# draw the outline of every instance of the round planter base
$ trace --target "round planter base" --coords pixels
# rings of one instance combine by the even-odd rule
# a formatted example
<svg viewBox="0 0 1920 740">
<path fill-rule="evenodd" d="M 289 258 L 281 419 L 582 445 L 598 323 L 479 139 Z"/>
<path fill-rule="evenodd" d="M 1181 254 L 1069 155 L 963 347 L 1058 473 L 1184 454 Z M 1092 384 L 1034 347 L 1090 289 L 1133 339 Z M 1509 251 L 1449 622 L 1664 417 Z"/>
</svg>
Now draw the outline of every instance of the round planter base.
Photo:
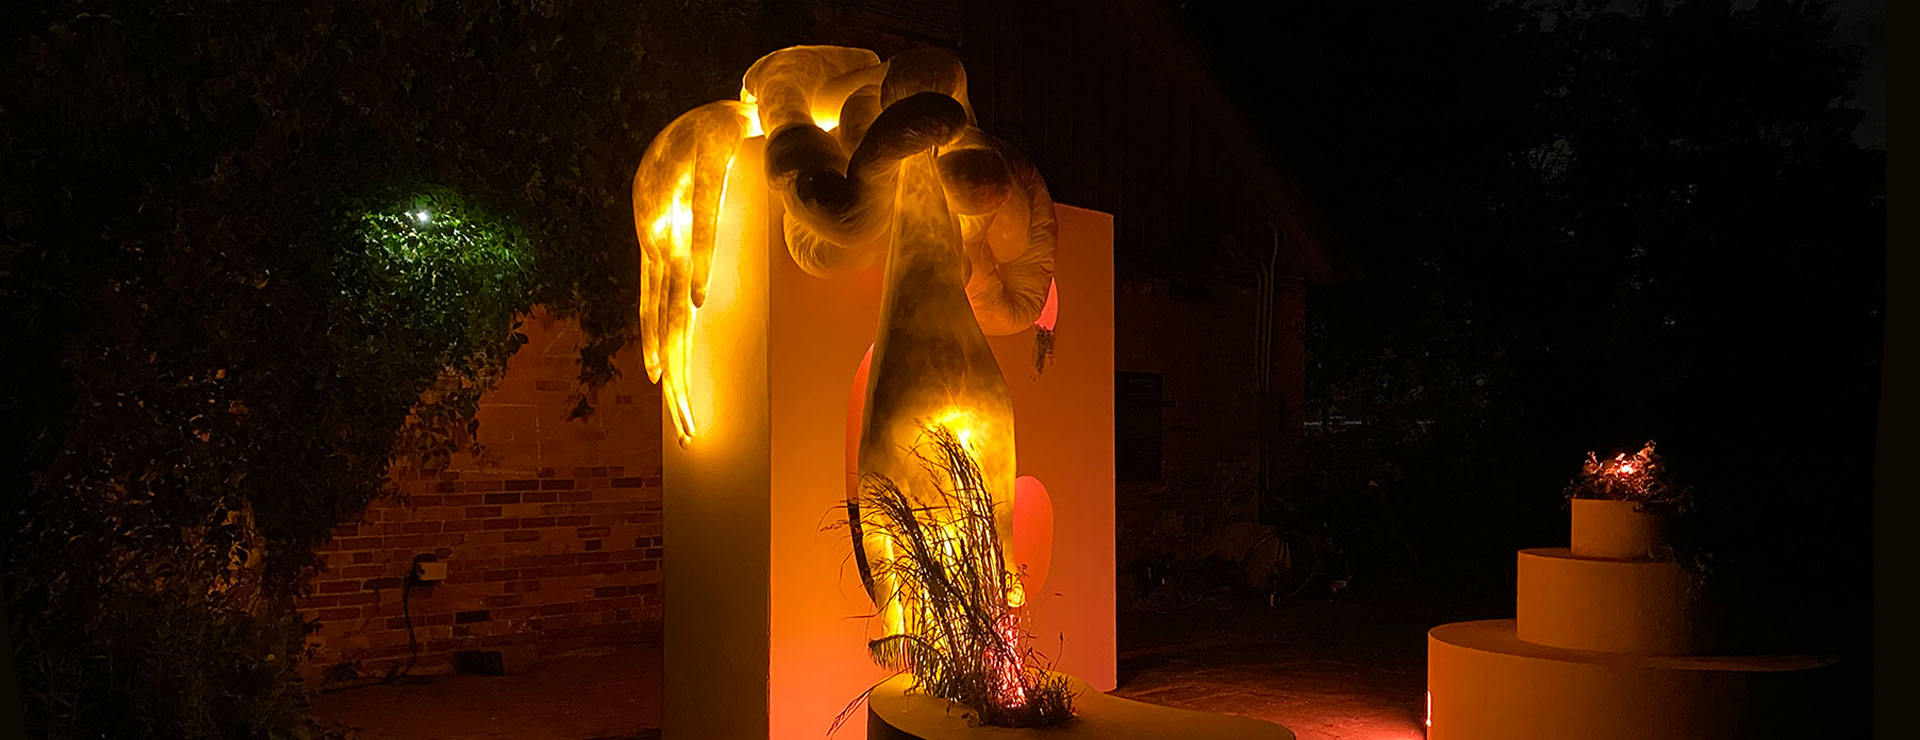
<svg viewBox="0 0 1920 740">
<path fill-rule="evenodd" d="M 1074 678 L 1076 717 L 1068 722 L 1043 728 L 1021 729 L 969 726 L 966 706 L 920 694 L 906 693 L 911 678 L 901 674 L 875 688 L 868 698 L 868 740 L 1018 740 L 1027 738 L 1059 740 L 1294 740 L 1294 734 L 1278 724 L 1243 717 L 1211 714 L 1171 708 L 1115 697 L 1095 691 L 1085 683 Z"/>
<path fill-rule="evenodd" d="M 1434 740 L 1619 740 L 1790 740 L 1831 736 L 1823 730 L 1826 711 L 1819 688 L 1835 659 L 1816 655 L 1721 656 L 1637 656 L 1549 647 L 1518 639 L 1513 619 L 1444 624 L 1429 631 L 1429 739 Z"/>
<path fill-rule="evenodd" d="M 1516 613 L 1517 635 L 1520 639 L 1545 646 L 1588 651 L 1656 655 L 1693 655 L 1713 652 L 1718 646 L 1702 600 L 1694 593 L 1691 578 L 1677 562 L 1654 560 L 1622 560 L 1578 557 L 1565 548 L 1522 549 L 1518 556 Z"/>
</svg>

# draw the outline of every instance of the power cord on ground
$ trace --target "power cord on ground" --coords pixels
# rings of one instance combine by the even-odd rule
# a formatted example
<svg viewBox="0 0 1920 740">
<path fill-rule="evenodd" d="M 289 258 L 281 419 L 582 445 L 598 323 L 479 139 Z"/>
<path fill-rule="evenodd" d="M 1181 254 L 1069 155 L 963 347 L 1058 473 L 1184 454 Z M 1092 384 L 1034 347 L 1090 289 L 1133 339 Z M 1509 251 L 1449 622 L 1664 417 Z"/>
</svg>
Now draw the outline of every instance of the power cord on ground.
<svg viewBox="0 0 1920 740">
<path fill-rule="evenodd" d="M 391 683 L 407 676 L 415 665 L 419 655 L 419 646 L 410 611 L 410 592 L 415 585 L 421 582 L 419 576 L 422 563 L 435 561 L 435 555 L 431 553 L 423 553 L 413 557 L 402 585 L 403 623 L 407 631 L 408 638 L 409 654 L 406 662 L 392 670 L 382 679 L 382 683 Z"/>
</svg>

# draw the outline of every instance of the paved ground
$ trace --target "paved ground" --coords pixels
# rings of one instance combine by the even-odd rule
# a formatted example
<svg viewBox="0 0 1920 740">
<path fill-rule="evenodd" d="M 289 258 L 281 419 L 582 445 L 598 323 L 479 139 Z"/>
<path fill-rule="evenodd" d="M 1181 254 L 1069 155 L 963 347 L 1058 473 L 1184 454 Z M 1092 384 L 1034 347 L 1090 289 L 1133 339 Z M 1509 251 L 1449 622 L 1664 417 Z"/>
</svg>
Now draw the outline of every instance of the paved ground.
<svg viewBox="0 0 1920 740">
<path fill-rule="evenodd" d="M 662 679 L 661 653 L 656 649 L 635 648 L 598 656 L 541 660 L 529 673 L 513 676 L 447 675 L 421 679 L 414 683 L 353 688 L 322 694 L 314 703 L 313 712 L 321 721 L 356 730 L 363 740 L 658 740 Z"/>
<path fill-rule="evenodd" d="M 1412 740 L 1423 737 L 1425 628 L 1444 621 L 1511 615 L 1511 603 L 1434 605 L 1421 599 L 1406 597 L 1366 601 L 1312 602 L 1276 609 L 1261 607 L 1220 611 L 1203 607 L 1166 614 L 1132 611 L 1120 614 L 1120 696 L 1162 704 L 1269 719 L 1289 726 L 1303 740 Z M 415 684 L 348 689 L 321 695 L 314 710 L 323 719 L 359 729 L 364 740 L 597 740 L 619 738 L 658 739 L 661 672 L 658 650 L 635 649 L 604 656 L 545 660 L 527 674 L 509 677 L 443 676 Z"/>
<path fill-rule="evenodd" d="M 1203 609 L 1167 614 L 1125 612 L 1120 615 L 1120 696 L 1177 707 L 1250 716 L 1285 724 L 1303 740 L 1416 740 L 1424 737 L 1425 630 L 1446 621 L 1511 615 L 1511 602 L 1436 606 L 1412 597 L 1360 602 L 1313 602 L 1279 608 Z"/>
</svg>

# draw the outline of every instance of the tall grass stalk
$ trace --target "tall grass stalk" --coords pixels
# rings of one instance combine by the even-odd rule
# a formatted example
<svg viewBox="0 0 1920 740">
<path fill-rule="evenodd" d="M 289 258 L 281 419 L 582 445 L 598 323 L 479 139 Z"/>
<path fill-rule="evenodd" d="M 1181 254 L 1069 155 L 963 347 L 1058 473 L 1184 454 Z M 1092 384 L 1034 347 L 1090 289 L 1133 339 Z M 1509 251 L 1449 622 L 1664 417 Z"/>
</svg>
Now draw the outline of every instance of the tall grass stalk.
<svg viewBox="0 0 1920 740">
<path fill-rule="evenodd" d="M 970 722 L 1007 727 L 1043 726 L 1072 719 L 1073 694 L 1065 677 L 1046 671 L 1020 623 L 1020 575 L 1007 567 L 992 496 L 973 454 L 949 427 L 929 426 L 913 452 L 928 479 L 916 495 L 884 475 L 863 475 L 858 499 L 847 510 L 856 545 L 875 546 L 879 554 L 864 551 L 873 582 L 893 586 L 877 590 L 882 600 L 873 618 L 896 610 L 902 616 L 897 630 L 869 643 L 869 655 L 878 665 L 913 676 L 912 690 L 962 704 L 973 710 Z M 836 718 L 832 729 L 838 728 L 866 698 L 863 693 Z"/>
</svg>

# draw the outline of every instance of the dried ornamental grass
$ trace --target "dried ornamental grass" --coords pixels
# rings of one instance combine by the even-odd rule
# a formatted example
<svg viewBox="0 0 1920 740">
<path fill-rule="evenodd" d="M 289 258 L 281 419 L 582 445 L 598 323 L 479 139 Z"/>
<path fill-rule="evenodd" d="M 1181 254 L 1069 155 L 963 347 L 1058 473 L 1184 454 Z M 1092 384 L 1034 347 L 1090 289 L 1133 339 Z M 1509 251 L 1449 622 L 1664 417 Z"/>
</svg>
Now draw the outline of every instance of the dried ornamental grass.
<svg viewBox="0 0 1920 740">
<path fill-rule="evenodd" d="M 1603 461 L 1590 451 L 1580 474 L 1567 486 L 1568 497 L 1651 503 L 1685 503 L 1689 490 L 1672 483 L 1664 459 L 1655 452 L 1655 442 L 1649 441 L 1635 454 L 1620 453 Z"/>
<path fill-rule="evenodd" d="M 876 616 L 898 606 L 904 631 L 869 642 L 869 655 L 878 665 L 913 676 L 911 690 L 963 704 L 973 710 L 972 723 L 1007 727 L 1037 727 L 1071 720 L 1073 695 L 1066 677 L 1046 671 L 1020 624 L 1019 598 L 1019 575 L 1006 567 L 992 498 L 973 455 L 947 426 L 926 427 L 923 442 L 912 451 L 932 483 L 930 500 L 917 500 L 890 478 L 876 474 L 863 477 L 860 494 L 844 524 L 853 530 L 856 544 L 864 532 L 880 535 L 887 557 L 868 558 L 874 580 L 896 584 L 888 603 L 877 604 Z M 836 730 L 865 699 L 864 693 L 836 718 L 832 728 Z"/>
</svg>

